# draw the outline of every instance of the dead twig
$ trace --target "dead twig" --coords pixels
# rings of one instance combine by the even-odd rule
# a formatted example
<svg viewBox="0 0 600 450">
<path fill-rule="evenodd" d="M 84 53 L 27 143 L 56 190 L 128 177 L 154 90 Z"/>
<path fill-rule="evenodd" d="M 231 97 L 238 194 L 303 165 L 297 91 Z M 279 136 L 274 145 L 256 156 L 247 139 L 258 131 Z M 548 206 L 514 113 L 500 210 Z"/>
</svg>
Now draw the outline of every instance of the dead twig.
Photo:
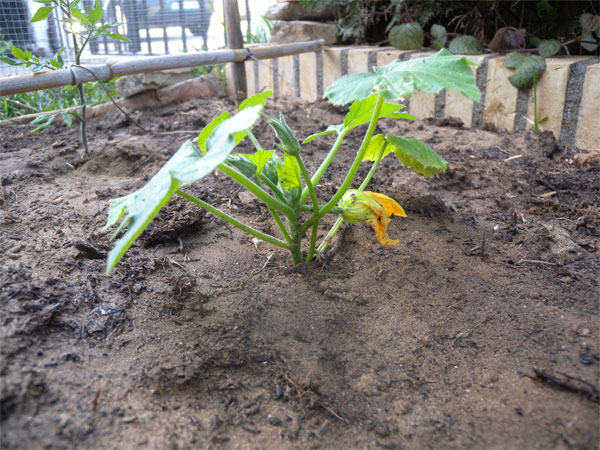
<svg viewBox="0 0 600 450">
<path fill-rule="evenodd" d="M 560 388 L 583 395 L 585 397 L 592 402 L 600 404 L 600 391 L 592 384 L 579 378 L 560 372 L 553 373 L 537 368 L 533 368 L 534 376 L 526 375 L 530 378 L 535 380 L 537 379 L 548 384 L 554 385 Z"/>
</svg>

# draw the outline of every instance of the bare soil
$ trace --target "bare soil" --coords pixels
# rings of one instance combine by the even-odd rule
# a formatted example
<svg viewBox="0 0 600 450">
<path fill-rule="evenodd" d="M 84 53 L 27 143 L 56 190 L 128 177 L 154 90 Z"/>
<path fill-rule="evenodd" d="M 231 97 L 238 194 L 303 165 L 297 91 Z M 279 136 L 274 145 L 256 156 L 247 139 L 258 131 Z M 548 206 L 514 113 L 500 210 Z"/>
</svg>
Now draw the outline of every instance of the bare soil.
<svg viewBox="0 0 600 450">
<path fill-rule="evenodd" d="M 437 150 L 452 166 L 446 173 L 427 180 L 399 166 L 393 155 L 386 159 L 369 188 L 396 198 L 409 216 L 392 220 L 388 234 L 401 243 L 393 247 L 380 246 L 368 224 L 355 224 L 347 231 L 338 253 L 331 262 L 289 274 L 290 257 L 283 251 L 252 239 L 180 198 L 171 202 L 109 277 L 104 275 L 108 236 L 98 232 L 105 222 L 109 200 L 140 188 L 191 134 L 147 135 L 116 115 L 92 121 L 89 128 L 92 156 L 82 159 L 76 130 L 58 124 L 34 136 L 27 125 L 0 125 L 1 204 L 0 208 L 1 448 L 599 448 L 599 379 L 600 167 L 575 149 L 559 148 L 551 135 L 462 129 L 456 122 L 382 122 L 381 128 L 392 134 L 416 136 Z M 266 231 L 275 232 L 267 209 L 220 173 L 189 189 L 193 193 Z M 225 99 L 191 101 L 142 113 L 141 125 L 157 131 L 198 130 L 219 111 L 235 107 Z M 283 112 L 300 138 L 342 121 L 346 111 L 324 103 L 306 104 L 269 102 L 263 118 Z M 340 182 L 362 139 L 359 131 L 348 140 L 318 189 L 326 199 Z M 327 136 L 302 149 L 314 170 L 331 144 Z M 255 133 L 268 148 L 274 140 L 271 130 L 261 118 Z M 245 141 L 239 150 L 252 150 Z"/>
</svg>

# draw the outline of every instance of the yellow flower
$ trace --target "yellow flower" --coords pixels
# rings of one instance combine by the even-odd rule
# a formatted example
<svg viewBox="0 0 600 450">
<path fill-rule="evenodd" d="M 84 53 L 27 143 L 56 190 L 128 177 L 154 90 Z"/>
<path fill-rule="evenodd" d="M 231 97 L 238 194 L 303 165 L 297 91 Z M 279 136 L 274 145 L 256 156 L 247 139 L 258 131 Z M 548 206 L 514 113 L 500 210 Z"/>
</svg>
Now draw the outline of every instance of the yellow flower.
<svg viewBox="0 0 600 450">
<path fill-rule="evenodd" d="M 382 194 L 370 192 L 363 192 L 356 190 L 348 190 L 337 205 L 343 210 L 342 216 L 347 223 L 364 222 L 369 223 L 375 231 L 378 241 L 384 245 L 396 245 L 399 241 L 390 239 L 387 233 L 387 227 L 391 220 L 389 218 L 392 214 L 397 215 L 402 217 L 406 217 L 404 210 L 396 201 L 389 197 Z"/>
</svg>

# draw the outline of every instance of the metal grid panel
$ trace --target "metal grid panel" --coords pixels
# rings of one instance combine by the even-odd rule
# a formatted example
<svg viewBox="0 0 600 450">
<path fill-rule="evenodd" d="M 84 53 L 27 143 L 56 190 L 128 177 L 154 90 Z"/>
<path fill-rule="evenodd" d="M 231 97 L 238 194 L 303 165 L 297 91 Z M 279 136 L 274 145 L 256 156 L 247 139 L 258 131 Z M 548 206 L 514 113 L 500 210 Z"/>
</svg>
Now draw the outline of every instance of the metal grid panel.
<svg viewBox="0 0 600 450">
<path fill-rule="evenodd" d="M 91 41 L 81 58 L 90 64 L 114 56 L 159 55 L 222 48 L 225 44 L 223 24 L 223 9 L 221 0 L 100 0 L 104 12 L 102 23 L 121 22 L 117 31 L 130 39 L 128 43 L 104 37 Z M 29 22 L 39 7 L 46 5 L 29 0 L 0 0 L 0 53 L 11 57 L 10 44 L 29 51 L 41 58 L 48 58 L 61 48 L 66 47 L 63 57 L 69 63 L 73 58 L 71 37 L 62 30 L 61 13 L 55 9 L 48 19 L 34 23 Z M 265 25 L 261 18 L 269 5 L 276 0 L 240 0 L 239 5 L 243 19 L 242 27 L 247 29 L 248 19 L 252 18 L 252 34 L 264 34 Z M 0 62 L 0 76 L 31 72 L 28 68 L 8 65 Z M 93 0 L 81 0 L 80 8 L 88 12 L 93 6 Z"/>
</svg>

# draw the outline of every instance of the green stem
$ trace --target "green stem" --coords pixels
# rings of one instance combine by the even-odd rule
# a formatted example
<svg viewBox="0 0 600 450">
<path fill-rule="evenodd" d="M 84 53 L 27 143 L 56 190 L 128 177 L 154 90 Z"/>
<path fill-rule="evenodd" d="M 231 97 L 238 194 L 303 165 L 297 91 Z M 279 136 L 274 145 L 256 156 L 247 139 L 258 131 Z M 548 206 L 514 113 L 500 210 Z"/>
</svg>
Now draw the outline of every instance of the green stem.
<svg viewBox="0 0 600 450">
<path fill-rule="evenodd" d="M 299 154 L 296 159 L 297 159 L 303 178 L 304 177 L 306 185 L 310 194 L 312 203 L 314 216 L 318 217 L 320 212 L 318 202 L 317 196 L 309 174 L 303 162 L 302 158 Z M 314 254 L 316 241 L 318 230 L 318 225 L 319 221 L 315 220 L 313 224 L 309 249 L 309 251 L 306 258 L 306 262 L 310 262 L 312 259 Z"/>
<path fill-rule="evenodd" d="M 291 220 L 296 220 L 297 214 L 291 207 L 270 195 L 254 182 L 234 169 L 224 164 L 219 164 L 218 169 L 236 181 L 251 192 L 269 206 L 276 210 L 281 212 Z"/>
<path fill-rule="evenodd" d="M 257 151 L 259 151 L 263 150 L 263 149 L 259 141 L 258 140 L 250 130 L 249 131 L 248 129 L 247 134 L 250 140 L 254 146 Z"/>
<path fill-rule="evenodd" d="M 270 212 L 278 226 L 284 238 L 288 244 L 288 245 L 291 244 L 292 239 L 286 229 L 284 224 L 276 210 L 275 210 L 269 206 L 268 207 L 268 208 Z"/>
<path fill-rule="evenodd" d="M 193 202 L 212 213 L 218 217 L 226 221 L 240 229 L 264 241 L 285 249 L 290 249 L 290 247 L 287 243 L 253 228 L 252 227 L 241 222 L 217 208 L 181 190 L 177 190 L 176 193 L 184 198 Z"/>
<path fill-rule="evenodd" d="M 313 186 L 316 186 L 319 181 L 324 173 L 331 163 L 337 152 L 347 132 L 348 131 L 343 130 L 338 136 L 325 159 L 323 161 L 320 166 L 312 177 L 311 182 Z M 300 204 L 304 204 L 309 196 L 308 185 L 304 189 L 300 198 Z"/>
<path fill-rule="evenodd" d="M 384 142 L 369 172 L 363 181 L 358 189 L 359 191 L 363 191 L 367 186 L 372 178 L 377 169 L 379 164 L 382 160 L 384 151 L 387 144 L 388 143 Z M 339 216 L 325 238 L 318 247 L 317 251 L 321 253 L 325 252 L 331 241 L 336 234 L 343 222 L 343 218 Z"/>
<path fill-rule="evenodd" d="M 292 257 L 293 261 L 293 265 L 296 265 L 302 263 L 303 259 L 302 257 L 301 242 L 303 232 L 301 232 L 298 221 L 294 220 L 295 221 L 290 221 L 290 230 L 292 237 L 292 241 L 289 247 Z"/>
<path fill-rule="evenodd" d="M 313 222 L 329 212 L 337 203 L 345 193 L 350 186 L 359 168 L 370 142 L 376 127 L 384 100 L 382 96 L 378 95 L 373 111 L 369 126 L 362 142 L 361 146 L 349 171 L 338 191 L 320 211 L 318 216 L 311 217 L 302 227 L 303 232 L 313 225 Z"/>
<path fill-rule="evenodd" d="M 80 135 L 85 154 L 88 155 L 90 154 L 88 143 L 86 126 L 87 122 L 86 117 L 86 108 L 85 95 L 83 85 L 81 83 L 77 84 L 80 106 L 80 121 L 79 125 Z M 73 48 L 75 55 L 75 63 L 78 67 L 80 64 L 81 53 L 87 41 L 87 39 L 83 46 L 79 47 L 76 34 L 72 33 Z M 70 2 L 67 0 L 68 18 L 72 19 Z"/>
</svg>

